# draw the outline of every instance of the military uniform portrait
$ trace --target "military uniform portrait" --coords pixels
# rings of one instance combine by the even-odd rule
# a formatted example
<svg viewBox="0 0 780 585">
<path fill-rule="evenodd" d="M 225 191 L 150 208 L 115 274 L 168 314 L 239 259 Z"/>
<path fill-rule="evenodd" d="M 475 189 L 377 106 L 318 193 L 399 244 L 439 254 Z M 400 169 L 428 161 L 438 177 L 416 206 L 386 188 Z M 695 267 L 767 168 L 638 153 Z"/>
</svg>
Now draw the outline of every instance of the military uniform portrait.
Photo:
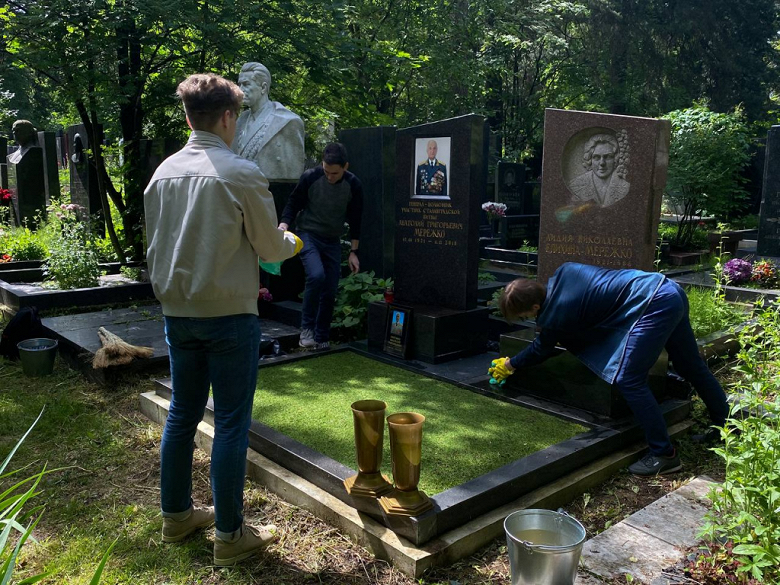
<svg viewBox="0 0 780 585">
<path fill-rule="evenodd" d="M 450 137 L 439 137 L 437 138 L 417 138 L 415 144 L 415 155 L 414 198 L 449 198 L 449 171 L 448 166 L 450 155 Z"/>
</svg>

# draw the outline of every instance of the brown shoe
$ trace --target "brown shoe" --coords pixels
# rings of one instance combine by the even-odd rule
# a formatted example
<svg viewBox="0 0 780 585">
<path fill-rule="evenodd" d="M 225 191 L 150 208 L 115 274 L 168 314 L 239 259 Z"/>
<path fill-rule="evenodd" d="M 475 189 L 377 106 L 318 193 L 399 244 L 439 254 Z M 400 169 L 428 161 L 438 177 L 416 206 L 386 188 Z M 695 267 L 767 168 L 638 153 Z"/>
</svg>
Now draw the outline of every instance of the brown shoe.
<svg viewBox="0 0 780 585">
<path fill-rule="evenodd" d="M 272 524 L 261 527 L 254 527 L 246 524 L 242 526 L 242 535 L 234 542 L 230 543 L 226 542 L 218 537 L 215 538 L 214 551 L 214 564 L 217 566 L 232 566 L 239 562 L 248 558 L 257 552 L 265 548 L 277 539 L 276 534 L 276 526 Z"/>
<path fill-rule="evenodd" d="M 214 523 L 215 515 L 213 507 L 201 508 L 192 506 L 190 515 L 186 519 L 179 521 L 165 517 L 163 518 L 162 537 L 162 541 L 168 543 L 179 542 L 200 528 L 205 528 L 210 526 Z"/>
</svg>

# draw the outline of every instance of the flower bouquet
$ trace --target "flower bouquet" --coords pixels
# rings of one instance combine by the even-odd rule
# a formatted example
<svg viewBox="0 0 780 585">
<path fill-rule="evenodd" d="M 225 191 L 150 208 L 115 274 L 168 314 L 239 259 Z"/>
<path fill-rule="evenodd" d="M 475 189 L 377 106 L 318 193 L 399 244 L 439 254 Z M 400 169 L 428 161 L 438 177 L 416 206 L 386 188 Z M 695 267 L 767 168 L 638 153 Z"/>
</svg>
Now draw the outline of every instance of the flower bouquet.
<svg viewBox="0 0 780 585">
<path fill-rule="evenodd" d="M 488 201 L 482 204 L 482 210 L 486 212 L 487 218 L 490 223 L 491 223 L 501 217 L 505 217 L 506 215 L 507 208 L 506 204 L 495 202 Z"/>
<path fill-rule="evenodd" d="M 730 260 L 723 265 L 723 274 L 726 278 L 729 284 L 739 284 L 751 280 L 752 272 L 753 268 L 750 262 L 739 258 L 735 258 Z"/>
</svg>

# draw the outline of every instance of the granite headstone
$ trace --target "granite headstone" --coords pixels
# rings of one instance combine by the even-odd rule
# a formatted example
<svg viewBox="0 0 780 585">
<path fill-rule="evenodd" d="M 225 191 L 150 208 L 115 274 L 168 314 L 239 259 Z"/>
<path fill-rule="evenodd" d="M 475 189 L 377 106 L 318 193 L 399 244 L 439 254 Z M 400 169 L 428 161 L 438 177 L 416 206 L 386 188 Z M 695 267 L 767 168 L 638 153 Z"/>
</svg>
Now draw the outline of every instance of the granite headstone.
<svg viewBox="0 0 780 585">
<path fill-rule="evenodd" d="M 517 163 L 511 163 L 500 161 L 496 167 L 495 190 L 496 201 L 507 205 L 507 215 L 517 215 L 525 213 L 524 206 L 524 198 L 525 166 Z"/>
<path fill-rule="evenodd" d="M 158 166 L 169 156 L 177 152 L 182 148 L 182 144 L 178 140 L 172 139 L 141 139 L 139 147 L 140 153 L 140 166 L 143 177 L 143 185 L 145 189 Z"/>
<path fill-rule="evenodd" d="M 0 135 L 0 188 L 7 189 L 8 187 L 8 181 L 6 161 L 7 157 L 7 138 Z"/>
<path fill-rule="evenodd" d="M 7 161 L 9 189 L 14 197 L 13 201 L 16 219 L 18 224 L 33 228 L 37 227 L 37 219 L 45 217 L 46 205 L 43 165 L 43 150 L 37 146 L 31 146 L 27 150 L 17 163 Z"/>
<path fill-rule="evenodd" d="M 770 127 L 767 138 L 766 147 L 764 171 L 762 195 L 759 220 L 759 226 L 757 246 L 756 250 L 759 255 L 780 256 L 780 124 Z"/>
<path fill-rule="evenodd" d="M 84 125 L 78 125 L 67 128 L 67 142 L 69 147 L 70 189 L 71 202 L 85 208 L 91 218 L 95 218 L 95 226 L 104 226 L 102 219 L 103 214 L 101 201 L 98 186 L 97 169 L 93 158 L 88 152 L 91 148 L 91 138 Z M 102 138 L 103 134 L 102 125 L 98 130 L 98 135 Z"/>
<path fill-rule="evenodd" d="M 60 194 L 60 190 L 58 168 L 58 156 L 57 141 L 55 132 L 45 131 L 40 131 L 38 134 L 38 145 L 42 148 L 44 177 L 45 196 L 47 206 L 51 203 L 52 199 L 57 199 Z"/>
<path fill-rule="evenodd" d="M 670 121 L 645 118 L 552 109 L 546 109 L 545 124 L 539 253 L 539 280 L 545 282 L 562 263 L 571 261 L 611 268 L 653 269 L 656 236 L 663 191 L 666 182 L 670 135 Z"/>
<path fill-rule="evenodd" d="M 399 130 L 396 139 L 396 179 L 395 292 L 396 300 L 458 310 L 470 310 L 477 306 L 477 279 L 480 205 L 484 199 L 487 174 L 488 129 L 484 118 L 476 114 Z"/>
<path fill-rule="evenodd" d="M 359 249 L 361 272 L 374 271 L 377 277 L 386 278 L 394 274 L 395 193 L 396 128 L 392 126 L 372 127 L 344 130 L 339 133 L 338 140 L 347 148 L 349 163 L 349 170 L 359 178 L 363 187 L 363 203 L 362 226 Z"/>
</svg>

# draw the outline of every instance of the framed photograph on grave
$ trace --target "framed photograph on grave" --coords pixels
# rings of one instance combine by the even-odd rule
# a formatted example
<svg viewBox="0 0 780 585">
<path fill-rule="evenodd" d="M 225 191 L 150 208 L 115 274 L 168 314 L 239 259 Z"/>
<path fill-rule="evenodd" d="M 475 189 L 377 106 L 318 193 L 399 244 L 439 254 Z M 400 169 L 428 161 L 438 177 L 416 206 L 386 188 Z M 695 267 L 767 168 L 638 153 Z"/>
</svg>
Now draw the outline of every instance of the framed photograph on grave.
<svg viewBox="0 0 780 585">
<path fill-rule="evenodd" d="M 449 199 L 451 177 L 449 168 L 451 147 L 451 137 L 428 137 L 415 139 L 413 174 L 411 178 L 412 186 L 413 199 L 434 199 L 438 200 Z"/>
<path fill-rule="evenodd" d="M 384 348 L 385 353 L 406 359 L 408 355 L 409 343 L 408 343 L 411 330 L 412 309 L 389 303 L 387 313 L 387 321 Z"/>
</svg>

